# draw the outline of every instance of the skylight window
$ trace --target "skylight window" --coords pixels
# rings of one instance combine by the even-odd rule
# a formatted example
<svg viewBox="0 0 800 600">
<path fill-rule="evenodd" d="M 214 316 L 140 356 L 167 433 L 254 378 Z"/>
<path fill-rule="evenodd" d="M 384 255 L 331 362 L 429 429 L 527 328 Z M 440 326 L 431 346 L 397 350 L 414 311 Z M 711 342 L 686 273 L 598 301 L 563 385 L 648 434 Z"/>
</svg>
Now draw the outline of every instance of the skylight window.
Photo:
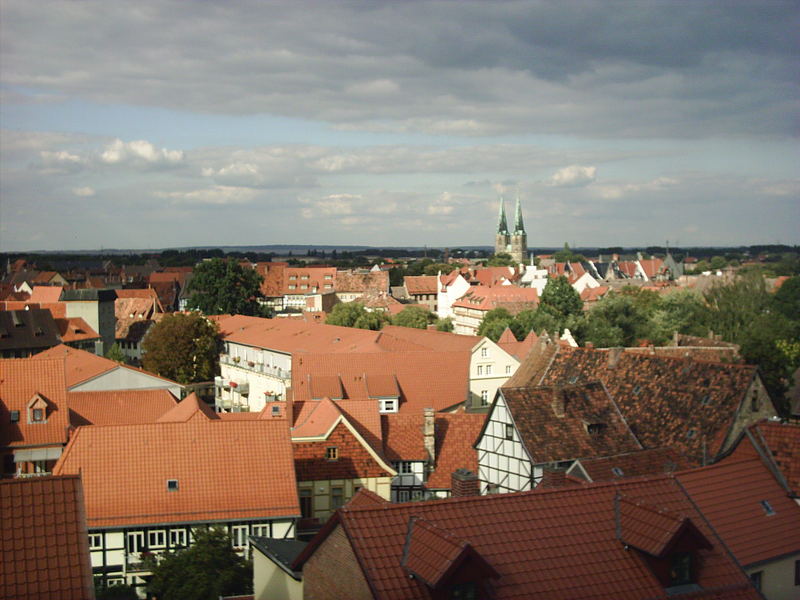
<svg viewBox="0 0 800 600">
<path fill-rule="evenodd" d="M 776 514 L 775 510 L 767 500 L 761 500 L 760 503 L 765 512 L 767 516 L 771 516 L 775 514 Z"/>
<path fill-rule="evenodd" d="M 625 474 L 624 473 L 622 469 L 618 467 L 613 467 L 612 470 L 611 468 L 612 472 L 615 476 L 621 477 Z"/>
<path fill-rule="evenodd" d="M 701 400 L 701 405 L 706 406 L 709 404 L 710 399 L 710 395 L 709 394 L 705 394 Z"/>
<path fill-rule="evenodd" d="M 179 487 L 177 479 L 168 479 L 167 482 L 167 491 L 172 492 L 174 491 L 178 491 Z"/>
<path fill-rule="evenodd" d="M 641 387 L 642 386 L 636 385 L 633 390 L 633 394 L 638 396 L 641 391 Z"/>
<path fill-rule="evenodd" d="M 696 431 L 697 430 L 691 429 L 687 432 L 687 438 L 689 439 L 693 439 L 691 438 L 695 437 Z"/>
</svg>

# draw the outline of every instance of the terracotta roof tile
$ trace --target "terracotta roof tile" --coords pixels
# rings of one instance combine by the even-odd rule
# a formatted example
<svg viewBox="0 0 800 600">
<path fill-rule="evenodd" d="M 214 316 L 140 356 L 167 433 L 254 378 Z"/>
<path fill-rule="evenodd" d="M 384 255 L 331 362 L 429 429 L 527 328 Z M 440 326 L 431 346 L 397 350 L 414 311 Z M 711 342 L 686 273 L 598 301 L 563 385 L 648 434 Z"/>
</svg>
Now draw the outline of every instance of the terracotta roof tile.
<svg viewBox="0 0 800 600">
<path fill-rule="evenodd" d="M 155 422 L 165 413 L 178 406 L 176 399 L 170 392 L 164 389 L 155 390 L 96 391 L 80 392 L 67 392 L 71 425 L 75 427 L 83 425 L 117 425 Z"/>
<path fill-rule="evenodd" d="M 786 555 L 800 552 L 800 505 L 787 495 L 786 491 L 776 480 L 764 463 L 757 457 L 746 459 L 728 460 L 706 467 L 678 473 L 677 478 L 696 504 L 742 565 L 746 566 Z"/>
<path fill-rule="evenodd" d="M 550 490 L 366 507 L 344 506 L 294 565 L 302 564 L 337 523 L 341 523 L 376 598 L 408 599 L 426 597 L 429 591 L 419 580 L 410 579 L 401 561 L 412 516 L 424 520 L 458 539 L 467 541 L 500 577 L 491 582 L 492 597 L 499 600 L 539 597 L 557 600 L 667 598 L 665 590 L 647 566 L 644 556 L 636 550 L 626 550 L 617 537 L 614 500 L 618 494 L 657 506 L 664 510 L 687 517 L 711 543 L 711 548 L 699 549 L 701 568 L 696 578 L 703 591 L 692 594 L 675 594 L 669 598 L 755 599 L 760 597 L 676 482 L 667 476 Z"/>
<path fill-rule="evenodd" d="M 539 303 L 538 291 L 534 288 L 521 288 L 513 286 L 498 285 L 493 287 L 481 286 L 474 286 L 463 296 L 454 302 L 452 306 L 486 311 L 501 307 L 507 308 L 513 315 L 525 309 L 535 308 Z"/>
<path fill-rule="evenodd" d="M 342 415 L 336 405 L 331 399 L 327 397 L 318 402 L 306 402 L 297 412 L 297 418 L 292 429 L 292 439 L 325 437 Z"/>
<path fill-rule="evenodd" d="M 589 456 L 607 456 L 641 449 L 640 445 L 629 429 L 614 402 L 600 383 L 595 382 L 576 386 L 552 387 L 503 388 L 501 392 L 523 443 L 535 463 L 555 462 Z"/>
<path fill-rule="evenodd" d="M 0 446 L 32 446 L 62 445 L 66 443 L 69 423 L 69 415 L 66 392 L 64 365 L 62 360 L 0 359 Z M 45 422 L 28 422 L 28 404 L 38 395 L 46 402 Z M 12 423 L 10 415 L 11 411 L 19 411 L 19 421 Z"/>
<path fill-rule="evenodd" d="M 300 516 L 291 443 L 285 420 L 254 420 L 242 421 L 211 420 L 192 420 L 188 422 L 111 426 L 80 427 L 75 433 L 54 470 L 55 474 L 82 473 L 89 528 L 160 523 L 180 523 Z M 231 448 L 247 448 L 246 452 L 237 453 L 236 461 L 230 459 Z M 178 491 L 168 491 L 167 480 L 178 480 Z"/>
<path fill-rule="evenodd" d="M 207 403 L 199 399 L 196 393 L 193 392 L 184 399 L 171 407 L 155 421 L 160 423 L 177 422 L 186 422 L 197 419 L 206 421 L 209 420 L 217 420 L 221 417 Z"/>
<path fill-rule="evenodd" d="M 0 348 L 4 351 L 20 351 L 33 352 L 60 344 L 59 330 L 51 314 L 48 310 L 37 308 L 31 308 L 27 310 L 0 311 Z"/>
<path fill-rule="evenodd" d="M 649 356 L 623 352 L 560 347 L 541 381 L 546 385 L 580 383 L 590 381 L 601 381 L 608 390 L 634 433 L 645 448 L 669 446 L 678 450 L 696 464 L 701 464 L 704 454 L 711 458 L 717 455 L 746 392 L 757 374 L 755 366 L 704 362 L 670 357 Z"/>
<path fill-rule="evenodd" d="M 687 517 L 639 500 L 629 499 L 623 495 L 615 499 L 620 540 L 624 543 L 655 557 L 661 557 L 673 542 L 676 536 L 684 527 L 687 521 Z"/>
<path fill-rule="evenodd" d="M 73 343 L 80 341 L 93 340 L 100 338 L 99 334 L 92 329 L 85 320 L 79 317 L 72 317 L 74 318 L 54 319 L 59 330 L 61 341 L 66 344 Z"/>
<path fill-rule="evenodd" d="M 420 579 L 431 587 L 436 589 L 441 584 L 456 562 L 468 548 L 469 544 L 423 519 L 411 516 L 405 547 L 402 564 L 410 574 Z"/>
<path fill-rule="evenodd" d="M 483 426 L 485 415 L 462 412 L 442 413 L 435 415 L 435 447 L 436 453 L 435 470 L 431 472 L 425 486 L 430 489 L 450 489 L 452 473 L 458 469 L 465 469 L 478 474 L 478 456 L 474 446 Z"/>
<path fill-rule="evenodd" d="M 405 276 L 403 280 L 405 287 L 409 295 L 430 294 L 437 294 L 439 290 L 439 282 L 437 276 L 430 276 L 422 275 L 420 276 Z"/>
<path fill-rule="evenodd" d="M 31 295 L 27 302 L 36 303 L 57 303 L 60 298 L 64 287 L 58 286 L 33 286 Z"/>
<path fill-rule="evenodd" d="M 675 450 L 671 448 L 655 448 L 603 457 L 593 457 L 581 458 L 576 462 L 580 464 L 575 467 L 578 472 L 586 475 L 589 481 L 596 482 L 613 480 L 623 477 L 633 477 L 663 473 L 670 473 L 691 467 L 688 461 Z"/>
<path fill-rule="evenodd" d="M 389 289 L 389 273 L 384 271 L 370 271 L 366 273 L 361 273 L 350 271 L 337 271 L 334 283 L 334 288 L 337 293 L 342 293 L 365 292 L 372 290 L 388 293 Z"/>
<path fill-rule="evenodd" d="M 800 493 L 800 423 L 783 423 L 772 421 L 763 421 L 752 426 L 751 430 L 782 473 L 789 487 L 795 492 Z"/>
<path fill-rule="evenodd" d="M 421 329 L 387 325 L 381 330 L 382 338 L 391 337 L 409 342 L 428 350 L 447 351 L 470 351 L 482 338 L 478 336 L 463 335 L 427 329 Z"/>
<path fill-rule="evenodd" d="M 17 600 L 39 600 L 45 598 L 79 600 L 91 600 L 95 599 L 81 482 L 79 476 L 67 476 L 8 480 L 0 480 L 0 597 Z"/>
</svg>

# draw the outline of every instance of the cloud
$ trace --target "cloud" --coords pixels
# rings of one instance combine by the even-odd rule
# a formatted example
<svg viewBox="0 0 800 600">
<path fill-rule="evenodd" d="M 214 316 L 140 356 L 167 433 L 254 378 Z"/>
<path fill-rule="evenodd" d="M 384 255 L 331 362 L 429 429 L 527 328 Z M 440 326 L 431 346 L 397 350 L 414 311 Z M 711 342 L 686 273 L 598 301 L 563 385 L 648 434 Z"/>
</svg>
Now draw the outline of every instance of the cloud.
<svg viewBox="0 0 800 600">
<path fill-rule="evenodd" d="M 617 199 L 633 194 L 644 192 L 657 192 L 662 191 L 679 184 L 679 180 L 667 177 L 660 177 L 650 181 L 641 183 L 613 184 L 596 186 L 598 195 L 603 198 L 612 200 Z"/>
<path fill-rule="evenodd" d="M 83 187 L 73 188 L 72 191 L 73 194 L 78 197 L 93 197 L 96 193 L 94 189 L 90 187 L 86 186 L 87 187 Z"/>
<path fill-rule="evenodd" d="M 210 188 L 182 191 L 174 191 L 170 192 L 160 191 L 153 192 L 155 197 L 171 200 L 173 204 L 183 205 L 216 206 L 238 205 L 249 204 L 256 198 L 256 192 L 252 189 L 217 185 Z"/>
<path fill-rule="evenodd" d="M 559 187 L 581 187 L 593 183 L 596 179 L 597 168 L 594 166 L 571 165 L 558 170 L 549 180 L 549 185 Z"/>
<path fill-rule="evenodd" d="M 124 142 L 120 139 L 116 139 L 107 146 L 100 155 L 100 161 L 106 164 L 117 164 L 129 162 L 152 164 L 176 164 L 182 162 L 184 158 L 184 151 L 178 150 L 157 149 L 151 142 L 143 140 L 137 140 L 129 142 Z"/>
</svg>

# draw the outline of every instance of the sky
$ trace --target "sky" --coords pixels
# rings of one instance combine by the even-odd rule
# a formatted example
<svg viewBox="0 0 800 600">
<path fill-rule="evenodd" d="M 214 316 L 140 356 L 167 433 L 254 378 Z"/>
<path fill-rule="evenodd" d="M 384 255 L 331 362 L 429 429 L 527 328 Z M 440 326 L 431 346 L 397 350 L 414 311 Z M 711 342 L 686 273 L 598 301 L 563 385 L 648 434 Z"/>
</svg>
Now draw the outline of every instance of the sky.
<svg viewBox="0 0 800 600">
<path fill-rule="evenodd" d="M 458 247 L 493 244 L 499 202 L 512 214 L 517 196 L 522 204 L 529 246 L 701 246 L 800 243 L 800 2 L 671 0 L 663 2 L 405 1 L 94 1 L 0 0 L 0 251 L 283 244 Z"/>
</svg>

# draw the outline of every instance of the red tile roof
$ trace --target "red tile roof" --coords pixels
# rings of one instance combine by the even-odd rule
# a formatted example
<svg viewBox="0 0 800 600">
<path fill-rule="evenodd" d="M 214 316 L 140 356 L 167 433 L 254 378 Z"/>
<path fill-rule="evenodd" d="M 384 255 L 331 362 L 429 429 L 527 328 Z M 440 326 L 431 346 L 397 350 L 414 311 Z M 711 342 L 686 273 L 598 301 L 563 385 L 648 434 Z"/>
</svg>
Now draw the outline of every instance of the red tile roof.
<svg viewBox="0 0 800 600">
<path fill-rule="evenodd" d="M 516 338 L 509 328 L 506 329 L 497 343 L 504 351 L 521 361 L 527 356 L 533 346 L 538 342 L 539 338 L 535 331 L 531 330 L 527 335 L 523 341 L 517 341 Z"/>
<path fill-rule="evenodd" d="M 463 335 L 427 329 L 421 329 L 388 325 L 381 330 L 382 335 L 379 345 L 388 337 L 407 341 L 426 349 L 446 352 L 451 351 L 460 351 L 469 352 L 482 338 L 478 336 Z"/>
<path fill-rule="evenodd" d="M 559 347 L 556 354 L 540 381 L 546 385 L 578 383 L 590 381 L 601 381 L 607 388 L 635 435 L 646 448 L 669 446 L 678 450 L 696 464 L 703 463 L 703 457 L 712 458 L 719 453 L 748 390 L 757 375 L 756 366 L 704 362 L 678 358 L 640 355 L 632 353 Z"/>
<path fill-rule="evenodd" d="M 28 298 L 28 302 L 33 303 L 57 303 L 60 298 L 64 287 L 58 286 L 40 286 L 33 286 L 30 298 Z"/>
<path fill-rule="evenodd" d="M 216 420 L 194 420 L 190 422 L 81 427 L 77 430 L 54 469 L 55 474 L 82 473 L 89 528 L 164 523 L 182 523 L 300 516 L 291 443 L 285 420 L 258 420 L 238 421 Z M 167 480 L 178 480 L 178 491 L 167 490 Z"/>
<path fill-rule="evenodd" d="M 66 476 L 7 480 L 0 480 L 0 597 L 16 600 L 66 599 L 73 600 L 95 600 L 81 481 L 78 476 Z"/>
<path fill-rule="evenodd" d="M 337 271 L 335 277 L 334 288 L 337 293 L 347 293 L 377 291 L 387 293 L 389 292 L 389 273 L 386 271 L 370 271 L 366 273 L 361 273 L 349 271 Z"/>
<path fill-rule="evenodd" d="M 67 392 L 71 425 L 75 427 L 83 425 L 118 425 L 156 422 L 165 413 L 178 406 L 175 397 L 164 388 L 154 390 L 95 391 L 83 392 Z"/>
<path fill-rule="evenodd" d="M 581 457 L 604 456 L 639 450 L 641 446 L 628 427 L 614 402 L 599 382 L 561 387 L 501 388 L 501 392 L 523 444 L 535 463 L 543 463 L 576 459 Z M 592 433 L 590 427 L 598 427 L 599 431 Z"/>
<path fill-rule="evenodd" d="M 633 477 L 673 472 L 689 468 L 689 462 L 675 450 L 671 448 L 655 448 L 603 457 L 589 457 L 579 459 L 570 470 L 570 474 L 592 482 L 609 481 L 624 477 Z"/>
<path fill-rule="evenodd" d="M 193 392 L 179 403 L 172 405 L 168 411 L 162 412 L 160 416 L 156 421 L 161 423 L 174 422 L 186 422 L 197 419 L 205 421 L 210 420 L 217 420 L 220 418 L 213 408 L 203 401 L 199 399 L 195 392 Z"/>
<path fill-rule="evenodd" d="M 92 340 L 100 338 L 99 334 L 92 329 L 85 320 L 79 317 L 71 318 L 56 318 L 55 321 L 59 329 L 61 340 L 64 344 L 74 343 L 80 341 Z"/>
<path fill-rule="evenodd" d="M 689 518 L 681 514 L 672 512 L 656 505 L 636 499 L 632 499 L 625 496 L 617 496 L 615 500 L 615 509 L 620 541 L 635 548 L 655 557 L 664 557 L 681 533 L 686 529 L 690 522 Z M 703 539 L 705 548 L 710 547 L 707 540 Z"/>
<path fill-rule="evenodd" d="M 790 497 L 759 457 L 734 460 L 728 460 L 706 467 L 678 473 L 677 478 L 687 491 L 689 495 L 742 565 L 747 566 L 793 554 L 800 553 L 800 506 Z"/>
<path fill-rule="evenodd" d="M 428 597 L 429 591 L 421 581 L 409 578 L 402 561 L 412 517 L 424 520 L 460 540 L 466 540 L 500 577 L 490 583 L 495 600 L 538 597 L 554 600 L 667 598 L 665 589 L 649 569 L 644 555 L 633 549 L 626 549 L 618 538 L 614 499 L 618 494 L 688 518 L 713 547 L 699 550 L 699 570 L 696 578 L 703 591 L 668 596 L 672 598 L 756 599 L 760 597 L 677 483 L 668 476 L 531 492 L 362 507 L 347 506 L 340 510 L 292 565 L 299 568 L 340 523 L 376 598 L 407 599 Z M 322 569 L 304 572 L 304 578 L 324 573 Z"/>
<path fill-rule="evenodd" d="M 69 423 L 69 414 L 66 395 L 64 364 L 62 360 L 0 359 L 0 447 L 41 446 L 62 445 L 66 443 Z M 37 395 L 46 402 L 45 423 L 28 423 L 28 405 Z M 10 411 L 19 411 L 19 420 L 15 423 L 11 423 Z"/>
<path fill-rule="evenodd" d="M 404 276 L 404 285 L 409 295 L 432 294 L 437 294 L 439 290 L 439 281 L 437 276 L 428 276 L 423 275 L 419 276 Z"/>
<path fill-rule="evenodd" d="M 34 361 L 45 359 L 59 359 L 65 364 L 66 386 L 71 388 L 98 376 L 116 369 L 125 369 L 178 385 L 178 383 L 152 373 L 124 365 L 112 360 L 78 349 L 67 346 L 62 344 L 41 352 L 30 359 Z"/>
<path fill-rule="evenodd" d="M 452 306 L 456 307 L 487 311 L 501 307 L 507 308 L 513 315 L 525 309 L 535 308 L 539 301 L 537 289 L 533 288 L 521 288 L 513 286 L 498 285 L 494 287 L 474 286 L 461 298 L 454 302 Z"/>
<path fill-rule="evenodd" d="M 783 423 L 772 421 L 763 421 L 749 428 L 755 437 L 770 456 L 783 475 L 789 487 L 796 493 L 800 493 L 800 423 Z"/>
<path fill-rule="evenodd" d="M 474 448 L 474 444 L 478 437 L 483 425 L 485 415 L 461 412 L 453 413 L 440 413 L 435 416 L 435 449 L 436 453 L 435 468 L 430 474 L 425 486 L 430 489 L 451 489 L 451 474 L 458 469 L 465 469 L 478 474 L 478 455 Z"/>
<path fill-rule="evenodd" d="M 481 286 L 498 286 L 505 281 L 514 281 L 519 278 L 519 275 L 514 267 L 484 267 L 473 270 L 471 279 L 479 282 Z"/>
</svg>

